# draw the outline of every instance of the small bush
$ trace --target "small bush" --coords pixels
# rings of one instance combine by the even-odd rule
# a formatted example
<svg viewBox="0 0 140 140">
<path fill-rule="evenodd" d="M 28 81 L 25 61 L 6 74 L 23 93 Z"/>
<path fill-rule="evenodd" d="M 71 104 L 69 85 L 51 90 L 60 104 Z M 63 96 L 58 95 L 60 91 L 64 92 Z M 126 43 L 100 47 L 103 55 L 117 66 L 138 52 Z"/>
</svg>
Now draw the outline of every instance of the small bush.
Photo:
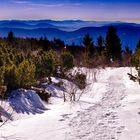
<svg viewBox="0 0 140 140">
<path fill-rule="evenodd" d="M 35 78 L 35 74 L 36 68 L 34 64 L 31 64 L 27 61 L 29 60 L 25 60 L 23 61 L 17 66 L 13 64 L 14 65 L 11 65 L 5 66 L 4 75 L 4 85 L 6 85 L 8 90 L 13 90 L 19 88 L 28 88 L 33 85 L 34 85 L 36 81 Z"/>
<path fill-rule="evenodd" d="M 37 59 L 36 63 L 35 61 L 36 65 L 36 74 L 37 78 L 48 77 L 52 76 L 55 72 L 59 64 L 59 60 L 58 62 L 59 58 L 58 59 L 57 54 L 53 51 L 51 50 L 47 52 L 44 52 L 41 54 L 40 55 Z"/>
<path fill-rule="evenodd" d="M 38 91 L 37 93 L 42 100 L 48 102 L 50 97 L 51 97 L 51 94 L 47 93 L 49 92 L 43 91 Z"/>
<path fill-rule="evenodd" d="M 74 78 L 74 82 L 78 87 L 80 89 L 84 89 L 86 86 L 86 75 L 84 74 L 77 73 Z"/>
</svg>

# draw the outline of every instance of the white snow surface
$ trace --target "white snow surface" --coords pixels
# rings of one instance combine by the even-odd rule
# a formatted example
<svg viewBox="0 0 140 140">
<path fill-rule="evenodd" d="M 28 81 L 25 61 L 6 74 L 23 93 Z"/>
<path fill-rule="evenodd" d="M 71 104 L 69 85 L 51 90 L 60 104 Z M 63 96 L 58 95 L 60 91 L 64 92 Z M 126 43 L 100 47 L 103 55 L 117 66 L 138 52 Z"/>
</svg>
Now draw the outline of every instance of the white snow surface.
<svg viewBox="0 0 140 140">
<path fill-rule="evenodd" d="M 78 102 L 72 102 L 68 101 L 64 103 L 63 100 L 63 89 L 56 87 L 53 85 L 45 88 L 53 93 L 53 97 L 50 98 L 49 104 L 44 103 L 33 91 L 26 91 L 25 90 L 26 94 L 12 96 L 6 104 L 11 105 L 9 110 L 14 110 L 14 113 L 12 113 L 12 121 L 9 121 L 4 125 L 0 128 L 0 140 L 140 140 L 140 85 L 136 82 L 131 81 L 126 73 L 130 73 L 130 68 L 113 68 L 99 69 L 75 68 L 70 72 L 74 73 L 74 71 L 79 71 L 87 75 L 87 81 L 88 85 L 87 89 Z M 136 70 L 133 67 L 132 71 L 135 76 Z M 64 80 L 66 86 L 69 86 L 68 81 Z M 59 79 L 53 78 L 53 81 L 59 82 Z"/>
</svg>

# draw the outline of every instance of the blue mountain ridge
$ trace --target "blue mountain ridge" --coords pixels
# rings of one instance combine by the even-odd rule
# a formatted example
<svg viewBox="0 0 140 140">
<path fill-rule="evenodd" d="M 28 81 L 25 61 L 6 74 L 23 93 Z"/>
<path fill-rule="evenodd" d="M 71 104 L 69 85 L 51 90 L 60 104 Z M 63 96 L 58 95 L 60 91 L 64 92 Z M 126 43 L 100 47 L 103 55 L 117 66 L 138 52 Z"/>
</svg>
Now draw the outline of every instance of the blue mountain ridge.
<svg viewBox="0 0 140 140">
<path fill-rule="evenodd" d="M 51 40 L 55 38 L 59 38 L 65 41 L 66 44 L 72 44 L 70 43 L 74 42 L 77 44 L 82 44 L 82 40 L 85 34 L 89 33 L 93 39 L 95 43 L 98 36 L 101 35 L 105 37 L 108 27 L 108 26 L 112 25 L 116 27 L 118 34 L 121 39 L 123 48 L 128 45 L 131 49 L 135 49 L 136 44 L 140 38 L 140 24 L 131 23 L 115 22 L 104 22 L 88 21 L 74 20 L 62 21 L 42 20 L 19 20 L 10 20 L 12 21 L 6 20 L 8 21 L 0 21 L 0 36 L 4 37 L 7 36 L 8 32 L 12 30 L 17 37 L 25 37 L 23 38 L 30 37 L 34 37 L 38 38 L 42 37 L 46 37 Z"/>
</svg>

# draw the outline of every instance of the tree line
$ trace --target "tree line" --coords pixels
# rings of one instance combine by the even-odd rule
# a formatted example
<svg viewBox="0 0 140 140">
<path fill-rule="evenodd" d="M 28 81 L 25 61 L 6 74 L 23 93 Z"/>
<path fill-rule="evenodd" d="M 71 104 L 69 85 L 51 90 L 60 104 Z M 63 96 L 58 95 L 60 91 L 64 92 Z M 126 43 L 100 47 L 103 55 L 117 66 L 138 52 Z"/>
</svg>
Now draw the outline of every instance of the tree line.
<svg viewBox="0 0 140 140">
<path fill-rule="evenodd" d="M 107 31 L 105 38 L 99 36 L 96 43 L 93 41 L 92 37 L 88 34 L 85 35 L 82 42 L 82 45 L 77 45 L 73 43 L 71 45 L 67 45 L 60 39 L 55 38 L 51 41 L 44 37 L 38 38 L 40 39 L 34 38 L 17 38 L 11 30 L 6 38 L 0 38 L 0 96 L 3 97 L 5 92 L 16 89 L 21 88 L 29 88 L 34 85 L 36 85 L 39 81 L 45 77 L 48 77 L 48 82 L 52 83 L 51 82 L 51 76 L 65 78 L 65 72 L 70 69 L 74 66 L 80 67 L 81 66 L 89 67 L 94 68 L 92 67 L 121 66 L 128 66 L 132 65 L 132 61 L 135 66 L 140 64 L 139 60 L 140 52 L 140 40 L 133 55 L 131 51 L 128 46 L 123 50 L 122 48 L 121 41 L 117 33 L 117 29 L 112 26 L 110 26 Z"/>
</svg>

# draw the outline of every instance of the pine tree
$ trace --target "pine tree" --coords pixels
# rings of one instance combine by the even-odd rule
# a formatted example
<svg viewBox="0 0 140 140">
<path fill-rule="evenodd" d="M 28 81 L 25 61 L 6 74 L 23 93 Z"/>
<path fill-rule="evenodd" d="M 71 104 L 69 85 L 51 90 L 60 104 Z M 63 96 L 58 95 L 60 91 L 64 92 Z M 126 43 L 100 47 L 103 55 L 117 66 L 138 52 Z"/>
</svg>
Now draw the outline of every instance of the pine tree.
<svg viewBox="0 0 140 140">
<path fill-rule="evenodd" d="M 123 52 L 123 66 L 130 66 L 131 62 L 132 52 L 128 46 L 126 46 L 124 51 Z"/>
<path fill-rule="evenodd" d="M 97 49 L 99 54 L 101 54 L 104 49 L 104 40 L 102 36 L 99 36 L 97 39 Z"/>
<path fill-rule="evenodd" d="M 136 52 L 139 48 L 140 50 L 140 38 L 138 42 L 137 41 L 136 50 L 135 48 Z"/>
<path fill-rule="evenodd" d="M 13 32 L 11 30 L 8 34 L 7 38 L 8 44 L 13 45 L 14 45 L 15 37 Z"/>
<path fill-rule="evenodd" d="M 51 43 L 46 37 L 44 38 L 40 38 L 39 42 L 44 51 L 49 51 L 51 48 Z"/>
<path fill-rule="evenodd" d="M 29 63 L 29 61 L 27 60 L 23 60 L 25 61 L 21 62 L 16 70 L 16 81 L 18 85 L 18 87 L 23 88 L 28 88 L 33 85 L 35 84 L 36 80 L 35 81 L 35 76 L 36 68 L 34 64 Z"/>
<path fill-rule="evenodd" d="M 56 72 L 57 67 L 59 64 L 59 59 L 55 51 L 49 50 L 51 51 L 45 52 L 41 52 L 41 55 L 40 53 L 39 57 L 36 58 L 36 63 L 35 61 L 36 65 L 36 72 L 37 78 L 42 78 L 46 76 L 49 77 L 54 74 L 55 70 Z"/>
<path fill-rule="evenodd" d="M 136 67 L 136 68 L 140 68 L 140 40 L 139 40 L 136 46 L 135 51 L 135 52 L 132 57 L 132 65 Z M 140 71 L 140 70 L 139 69 L 139 71 Z"/>
<path fill-rule="evenodd" d="M 72 68 L 73 68 L 74 65 L 73 58 L 72 54 L 69 52 L 63 52 L 61 55 L 61 62 L 62 64 L 61 65 L 63 70 L 68 70 Z"/>
<path fill-rule="evenodd" d="M 121 58 L 121 51 L 122 53 L 121 45 L 121 41 L 118 35 L 117 34 L 116 28 L 112 26 L 111 25 L 108 29 L 106 37 L 106 43 L 105 41 L 106 45 L 106 46 L 108 53 L 108 58 L 114 60 L 112 61 L 119 60 L 120 62 Z"/>
<path fill-rule="evenodd" d="M 93 56 L 94 52 L 93 44 L 94 46 L 94 44 L 92 39 L 89 34 L 88 35 L 87 33 L 83 39 L 83 44 L 85 48 L 85 59 L 87 63 L 89 59 L 90 58 Z"/>
</svg>

